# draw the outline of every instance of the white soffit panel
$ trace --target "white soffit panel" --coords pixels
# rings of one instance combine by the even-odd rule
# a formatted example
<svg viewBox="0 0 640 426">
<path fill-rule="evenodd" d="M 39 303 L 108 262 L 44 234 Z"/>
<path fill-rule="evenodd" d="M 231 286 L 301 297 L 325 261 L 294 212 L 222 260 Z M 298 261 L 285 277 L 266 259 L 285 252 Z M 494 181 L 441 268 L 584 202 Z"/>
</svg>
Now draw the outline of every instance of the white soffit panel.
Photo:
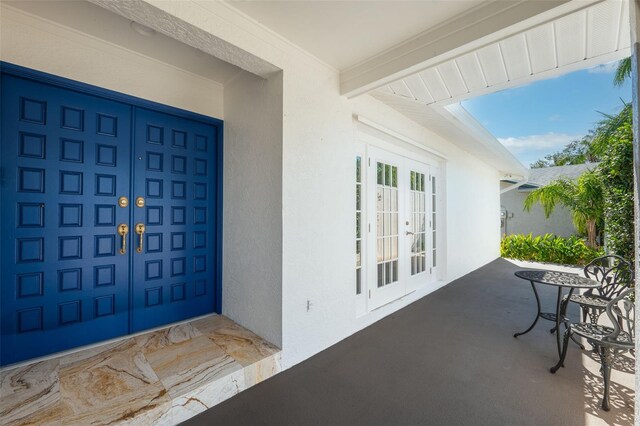
<svg viewBox="0 0 640 426">
<path fill-rule="evenodd" d="M 558 20 L 554 23 L 556 36 L 561 42 L 556 46 L 557 50 L 558 65 L 561 66 L 587 59 L 586 46 L 586 11 L 581 12 L 566 16 Z"/>
<path fill-rule="evenodd" d="M 527 45 L 524 34 L 520 34 L 513 37 L 503 40 L 500 44 L 509 80 L 513 80 L 527 76 L 532 73 L 530 66 L 530 64 Z"/>
<path fill-rule="evenodd" d="M 538 73 L 556 68 L 556 56 L 555 39 L 552 22 L 533 29 L 526 33 L 527 43 L 531 61 L 531 65 L 533 73 Z"/>
<path fill-rule="evenodd" d="M 438 70 L 444 81 L 448 89 L 449 93 L 453 96 L 462 95 L 460 94 L 468 93 L 468 90 L 462 76 L 460 71 L 455 61 L 448 61 L 438 66 Z"/>
<path fill-rule="evenodd" d="M 488 86 L 481 68 L 479 60 L 476 53 L 472 52 L 456 59 L 456 61 L 469 91 L 473 91 L 479 89 L 483 89 Z"/>
<path fill-rule="evenodd" d="M 508 81 L 508 79 L 499 44 L 493 44 L 481 49 L 477 52 L 483 72 L 487 82 L 488 86 L 491 86 Z"/>
<path fill-rule="evenodd" d="M 419 74 L 425 83 L 427 88 L 435 101 L 438 101 L 448 99 L 451 97 L 443 80 L 436 67 L 427 69 L 427 70 Z"/>
<path fill-rule="evenodd" d="M 622 7 L 628 8 L 627 2 L 614 2 L 613 7 L 608 1 L 597 5 L 587 10 L 587 27 L 588 31 L 587 48 L 587 52 L 588 56 L 596 56 L 617 49 L 618 41 L 618 37 L 621 27 L 620 19 L 621 17 Z"/>
<path fill-rule="evenodd" d="M 402 80 L 391 83 L 390 85 L 389 85 L 392 91 L 397 95 L 405 97 L 412 99 L 416 99 L 411 92 L 403 80 Z"/>
<path fill-rule="evenodd" d="M 415 74 L 411 76 L 404 79 L 404 81 L 415 97 L 419 101 L 423 103 L 432 103 L 434 100 L 419 74 Z"/>
<path fill-rule="evenodd" d="M 428 68 L 403 79 L 406 87 L 399 86 L 393 92 L 405 98 L 409 97 L 422 104 L 450 104 L 472 97 L 572 71 L 624 58 L 630 54 L 630 34 L 628 8 L 628 0 L 605 0 L 599 3 L 526 30 L 499 41 L 469 52 L 463 52 L 458 56 Z M 372 92 L 389 93 L 387 89 L 379 89 Z M 414 95 L 407 96 L 407 90 Z"/>
</svg>

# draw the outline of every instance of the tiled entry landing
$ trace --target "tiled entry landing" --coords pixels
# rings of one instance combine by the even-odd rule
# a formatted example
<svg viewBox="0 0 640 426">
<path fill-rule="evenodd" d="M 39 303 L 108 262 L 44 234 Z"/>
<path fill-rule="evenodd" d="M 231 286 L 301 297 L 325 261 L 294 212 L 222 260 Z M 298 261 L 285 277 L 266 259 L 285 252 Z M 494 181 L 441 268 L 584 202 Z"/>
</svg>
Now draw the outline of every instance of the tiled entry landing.
<svg viewBox="0 0 640 426">
<path fill-rule="evenodd" d="M 223 316 L 216 315 L 43 361 L 2 371 L 0 395 L 0 423 L 4 425 L 41 424 L 73 425 L 104 424 L 177 424 L 261 381 L 280 371 L 280 352 L 278 348 Z"/>
</svg>

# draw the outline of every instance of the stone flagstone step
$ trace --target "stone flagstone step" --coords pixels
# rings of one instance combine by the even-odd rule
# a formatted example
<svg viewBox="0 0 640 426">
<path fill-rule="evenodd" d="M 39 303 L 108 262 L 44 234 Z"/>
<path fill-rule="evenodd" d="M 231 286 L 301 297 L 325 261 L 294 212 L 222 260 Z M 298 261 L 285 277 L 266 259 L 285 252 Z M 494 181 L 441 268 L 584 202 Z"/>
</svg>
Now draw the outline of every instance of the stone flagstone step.
<svg viewBox="0 0 640 426">
<path fill-rule="evenodd" d="M 181 422 L 278 373 L 280 369 L 280 349 L 223 316 L 215 315 L 74 352 L 58 357 L 3 370 L 0 374 L 0 417 L 3 425 L 50 424 L 70 425 L 101 424 L 148 424 L 171 425 Z"/>
</svg>

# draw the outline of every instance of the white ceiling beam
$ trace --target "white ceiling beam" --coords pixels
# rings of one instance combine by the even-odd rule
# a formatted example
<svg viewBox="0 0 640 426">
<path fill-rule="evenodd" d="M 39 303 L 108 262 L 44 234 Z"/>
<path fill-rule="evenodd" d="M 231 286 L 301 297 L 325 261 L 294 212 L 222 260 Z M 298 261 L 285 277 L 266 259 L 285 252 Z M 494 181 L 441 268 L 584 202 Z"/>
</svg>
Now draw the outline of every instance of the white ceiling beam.
<svg viewBox="0 0 640 426">
<path fill-rule="evenodd" d="M 342 94 L 348 97 L 354 97 L 448 60 L 515 34 L 601 2 L 602 0 L 550 0 L 546 1 L 488 1 L 456 18 L 446 22 L 342 72 L 340 76 L 340 89 Z"/>
<path fill-rule="evenodd" d="M 87 0 L 92 3 L 126 18 L 144 25 L 188 45 L 263 78 L 267 78 L 280 71 L 279 67 L 268 61 L 254 48 L 255 54 L 243 46 L 248 46 L 256 39 L 263 45 L 275 45 L 290 49 L 295 49 L 273 33 L 265 31 L 261 28 L 257 29 L 258 35 L 248 34 L 247 28 L 253 25 L 223 2 L 210 2 L 198 3 L 194 1 L 174 2 L 162 0 Z M 245 41 L 244 45 L 238 41 Z"/>
</svg>

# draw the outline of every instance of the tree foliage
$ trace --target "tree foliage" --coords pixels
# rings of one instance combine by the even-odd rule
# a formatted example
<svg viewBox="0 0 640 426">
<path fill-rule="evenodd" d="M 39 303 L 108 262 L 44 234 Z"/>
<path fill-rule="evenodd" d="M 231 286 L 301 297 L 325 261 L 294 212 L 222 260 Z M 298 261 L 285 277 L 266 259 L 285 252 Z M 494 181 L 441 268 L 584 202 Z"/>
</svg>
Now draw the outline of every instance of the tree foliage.
<svg viewBox="0 0 640 426">
<path fill-rule="evenodd" d="M 601 158 L 608 152 L 612 140 L 614 140 L 619 129 L 628 125 L 631 126 L 633 113 L 631 103 L 623 103 L 623 107 L 617 114 L 611 115 L 602 113 L 603 119 L 596 124 L 595 128 L 592 132 L 593 136 L 590 145 L 590 149 L 593 154 L 599 158 Z"/>
<path fill-rule="evenodd" d="M 614 82 L 613 82 L 615 86 L 622 86 L 626 80 L 630 78 L 631 74 L 632 67 L 631 56 L 620 61 L 619 61 L 614 77 Z"/>
<path fill-rule="evenodd" d="M 593 248 L 597 247 L 597 240 L 598 230 L 602 228 L 603 222 L 603 190 L 600 176 L 597 171 L 591 170 L 584 173 L 575 181 L 564 179 L 558 179 L 529 193 L 524 202 L 524 209 L 529 212 L 533 206 L 538 203 L 543 207 L 546 218 L 550 216 L 558 204 L 565 207 L 571 212 L 574 225 L 579 233 L 587 235 L 588 245 Z"/>
<path fill-rule="evenodd" d="M 604 189 L 604 230 L 606 238 L 606 247 L 608 252 L 617 254 L 627 259 L 634 259 L 634 211 L 633 188 L 633 136 L 631 119 L 622 125 L 608 138 L 607 149 L 603 153 L 602 161 L 599 165 L 598 170 Z"/>
<path fill-rule="evenodd" d="M 560 166 L 581 164 L 599 161 L 599 157 L 591 150 L 591 140 L 593 136 L 590 134 L 580 139 L 574 140 L 568 144 L 560 151 L 547 155 L 542 159 L 540 159 L 530 165 L 531 168 L 539 168 Z"/>
</svg>

